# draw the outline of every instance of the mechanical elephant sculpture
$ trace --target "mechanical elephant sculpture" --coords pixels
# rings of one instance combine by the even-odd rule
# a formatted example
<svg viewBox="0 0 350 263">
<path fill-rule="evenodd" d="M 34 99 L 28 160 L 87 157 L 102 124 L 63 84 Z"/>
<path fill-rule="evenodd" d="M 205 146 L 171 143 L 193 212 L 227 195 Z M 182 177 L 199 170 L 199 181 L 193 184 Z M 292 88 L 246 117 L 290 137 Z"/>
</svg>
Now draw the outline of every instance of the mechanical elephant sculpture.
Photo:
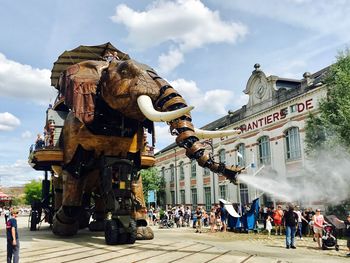
<svg viewBox="0 0 350 263">
<path fill-rule="evenodd" d="M 235 184 L 237 175 L 242 169 L 235 167 L 228 167 L 223 163 L 216 162 L 200 141 L 200 138 L 220 137 L 240 133 L 236 130 L 214 132 L 195 129 L 191 121 L 190 111 L 194 107 L 188 107 L 182 96 L 151 68 L 132 60 L 119 60 L 115 58 L 109 61 L 85 61 L 69 67 L 60 78 L 59 89 L 70 111 L 65 121 L 62 142 L 64 161 L 60 175 L 54 182 L 55 188 L 60 195 L 56 200 L 56 212 L 53 222 L 53 230 L 55 234 L 67 236 L 76 234 L 79 229 L 89 226 L 91 230 L 104 230 L 107 244 L 134 243 L 136 238 L 153 239 L 153 233 L 147 225 L 143 211 L 145 207 L 142 191 L 142 180 L 139 175 L 141 167 L 141 153 L 144 147 L 144 134 L 146 130 L 153 134 L 153 122 L 168 122 L 171 134 L 176 136 L 177 145 L 186 149 L 186 155 L 191 159 L 195 159 L 200 166 L 209 168 L 213 172 L 222 174 Z M 85 210 L 90 204 L 91 196 L 95 201 L 94 220 L 89 223 L 90 214 Z"/>
</svg>

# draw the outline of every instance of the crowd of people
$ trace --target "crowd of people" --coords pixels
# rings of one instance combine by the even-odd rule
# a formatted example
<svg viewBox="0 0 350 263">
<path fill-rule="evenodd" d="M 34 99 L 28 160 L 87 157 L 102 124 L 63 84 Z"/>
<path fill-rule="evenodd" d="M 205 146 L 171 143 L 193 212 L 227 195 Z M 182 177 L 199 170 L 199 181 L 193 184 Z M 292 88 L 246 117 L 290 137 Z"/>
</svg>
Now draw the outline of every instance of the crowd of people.
<svg viewBox="0 0 350 263">
<path fill-rule="evenodd" d="M 158 209 L 160 208 L 155 209 L 152 205 L 148 210 L 148 221 L 149 225 L 159 225 L 160 228 L 167 227 L 171 227 L 176 226 L 177 228 L 184 227 L 192 227 L 196 229 L 196 233 L 202 233 L 202 226 L 209 227 L 211 232 L 222 231 L 226 231 L 227 227 L 227 212 L 223 205 L 216 205 L 211 208 L 210 212 L 207 212 L 202 206 L 198 206 L 196 209 L 192 210 L 188 207 L 182 206 L 176 206 L 174 207 L 168 206 L 166 210 Z"/>
<path fill-rule="evenodd" d="M 270 235 L 274 225 L 274 235 L 280 235 L 284 234 L 285 230 L 285 218 L 286 220 L 285 214 L 288 212 L 289 208 L 287 205 L 283 210 L 281 205 L 277 205 L 276 209 L 273 208 L 275 207 L 263 206 L 260 209 L 259 220 L 263 222 L 265 228 Z M 313 228 L 313 222 L 314 222 L 313 218 L 316 213 L 312 208 L 306 208 L 301 210 L 299 206 L 293 206 L 293 212 L 297 215 L 296 234 L 299 238 L 299 239 L 303 239 L 303 236 L 310 236 L 314 235 Z"/>
<path fill-rule="evenodd" d="M 264 206 L 261 207 L 259 215 L 259 219 L 264 222 L 264 227 L 267 231 L 269 236 L 270 236 L 274 226 L 274 235 L 281 235 L 285 234 L 286 240 L 286 249 L 296 249 L 296 244 L 295 237 L 297 236 L 301 241 L 304 236 L 313 237 L 313 241 L 317 243 L 318 248 L 322 249 L 322 237 L 325 225 L 331 225 L 321 213 L 321 211 L 318 207 L 315 211 L 311 208 L 306 208 L 301 210 L 299 206 L 295 206 L 289 203 L 283 210 L 281 205 L 278 205 L 276 209 L 272 207 Z M 339 222 L 345 224 L 345 237 L 347 240 L 347 246 L 350 252 L 350 213 L 349 213 L 346 220 L 335 219 Z M 346 256 L 350 256 L 349 252 Z"/>
<path fill-rule="evenodd" d="M 259 213 L 259 217 L 257 221 L 263 224 L 263 228 L 267 231 L 268 237 L 271 238 L 271 234 L 278 235 L 285 235 L 285 243 L 287 249 L 296 249 L 296 237 L 303 241 L 303 237 L 312 237 L 318 248 L 322 248 L 322 235 L 324 225 L 329 224 L 321 213 L 320 209 L 313 210 L 312 208 L 308 208 L 302 209 L 298 206 L 289 204 L 285 206 L 279 205 L 276 208 L 267 206 L 261 206 Z M 208 227 L 212 233 L 219 231 L 227 232 L 227 224 L 228 214 L 223 204 L 221 203 L 206 211 L 203 207 L 199 206 L 195 209 L 191 211 L 190 207 L 180 206 L 173 207 L 169 206 L 166 210 L 156 209 L 152 207 L 148 210 L 149 225 L 159 225 L 159 227 L 194 227 L 196 233 L 202 233 L 203 226 Z M 337 219 L 341 223 L 345 224 L 345 236 L 349 252 L 348 256 L 350 256 L 350 212 L 348 216 L 344 221 Z M 250 207 L 247 204 L 242 210 L 249 211 Z"/>
</svg>

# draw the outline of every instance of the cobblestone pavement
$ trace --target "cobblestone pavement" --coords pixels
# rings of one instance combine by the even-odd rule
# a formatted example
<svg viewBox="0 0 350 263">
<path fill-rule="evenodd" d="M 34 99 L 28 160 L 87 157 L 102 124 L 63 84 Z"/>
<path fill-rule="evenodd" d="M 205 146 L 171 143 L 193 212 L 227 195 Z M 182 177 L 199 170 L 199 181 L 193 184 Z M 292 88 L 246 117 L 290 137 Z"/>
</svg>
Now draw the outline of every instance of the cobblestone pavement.
<svg viewBox="0 0 350 263">
<path fill-rule="evenodd" d="M 39 231 L 33 232 L 29 231 L 27 225 L 27 217 L 22 216 L 18 218 L 20 240 L 21 247 L 20 252 L 20 263 L 68 262 L 76 263 L 81 262 L 137 262 L 148 263 L 184 262 L 188 263 L 205 262 L 217 263 L 252 262 L 273 262 L 277 263 L 290 262 L 350 262 L 345 256 L 347 251 L 345 241 L 341 240 L 339 243 L 341 247 L 338 252 L 333 249 L 323 251 L 316 249 L 316 245 L 311 238 L 305 238 L 297 241 L 297 250 L 285 249 L 283 236 L 273 236 L 269 238 L 264 234 L 210 233 L 206 228 L 202 234 L 194 233 L 193 228 L 167 229 L 160 229 L 153 227 L 155 234 L 155 239 L 150 241 L 138 241 L 132 245 L 105 246 L 103 232 L 93 233 L 86 230 L 80 231 L 77 236 L 70 238 L 61 238 L 53 235 L 47 224 L 43 223 Z M 6 254 L 6 241 L 4 223 L 0 227 L 1 232 L 0 239 L 0 262 L 5 262 Z M 0 222 L 5 219 L 0 216 Z"/>
</svg>

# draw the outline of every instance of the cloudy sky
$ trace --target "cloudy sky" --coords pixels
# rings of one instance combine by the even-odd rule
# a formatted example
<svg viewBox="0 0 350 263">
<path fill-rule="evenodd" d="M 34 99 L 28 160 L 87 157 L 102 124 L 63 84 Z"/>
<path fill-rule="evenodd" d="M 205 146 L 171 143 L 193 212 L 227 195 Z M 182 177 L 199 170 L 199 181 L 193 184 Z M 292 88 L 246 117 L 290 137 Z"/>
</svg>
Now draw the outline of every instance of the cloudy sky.
<svg viewBox="0 0 350 263">
<path fill-rule="evenodd" d="M 229 110 L 236 110 L 248 101 L 242 91 L 253 69 L 253 65 L 258 62 L 265 73 L 285 77 L 300 79 L 304 71 L 314 72 L 333 63 L 338 52 L 349 45 L 350 6 L 346 0 L 333 1 L 314 0 L 244 0 L 226 1 L 204 0 L 150 1 L 130 0 L 126 1 L 112 0 L 52 0 L 12 1 L 0 0 L 0 186 L 20 185 L 34 178 L 42 178 L 42 173 L 31 169 L 27 163 L 28 149 L 35 140 L 35 135 L 43 130 L 46 108 L 55 97 L 55 90 L 50 85 L 50 72 L 53 63 L 64 50 L 69 50 L 81 45 L 94 45 L 110 42 L 133 58 L 154 68 L 176 88 L 190 104 L 195 106 L 193 113 L 194 123 L 198 128 L 224 115 Z M 168 134 L 167 126 L 157 125 L 158 135 L 157 148 L 161 149 L 174 141 Z"/>
</svg>

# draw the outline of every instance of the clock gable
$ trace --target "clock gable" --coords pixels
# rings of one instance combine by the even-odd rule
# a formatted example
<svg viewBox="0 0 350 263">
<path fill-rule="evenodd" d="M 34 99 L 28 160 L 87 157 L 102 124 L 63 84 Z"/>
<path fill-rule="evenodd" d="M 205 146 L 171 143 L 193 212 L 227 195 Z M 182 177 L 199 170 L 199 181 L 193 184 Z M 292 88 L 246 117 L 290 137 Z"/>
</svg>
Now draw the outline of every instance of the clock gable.
<svg viewBox="0 0 350 263">
<path fill-rule="evenodd" d="M 260 64 L 255 64 L 254 67 L 255 69 L 252 74 L 248 80 L 246 87 L 244 91 L 245 94 L 249 95 L 249 100 L 246 108 L 250 108 L 256 105 L 265 102 L 271 101 L 276 91 L 276 82 L 279 77 L 273 76 L 266 77 L 265 73 L 260 69 Z"/>
</svg>

